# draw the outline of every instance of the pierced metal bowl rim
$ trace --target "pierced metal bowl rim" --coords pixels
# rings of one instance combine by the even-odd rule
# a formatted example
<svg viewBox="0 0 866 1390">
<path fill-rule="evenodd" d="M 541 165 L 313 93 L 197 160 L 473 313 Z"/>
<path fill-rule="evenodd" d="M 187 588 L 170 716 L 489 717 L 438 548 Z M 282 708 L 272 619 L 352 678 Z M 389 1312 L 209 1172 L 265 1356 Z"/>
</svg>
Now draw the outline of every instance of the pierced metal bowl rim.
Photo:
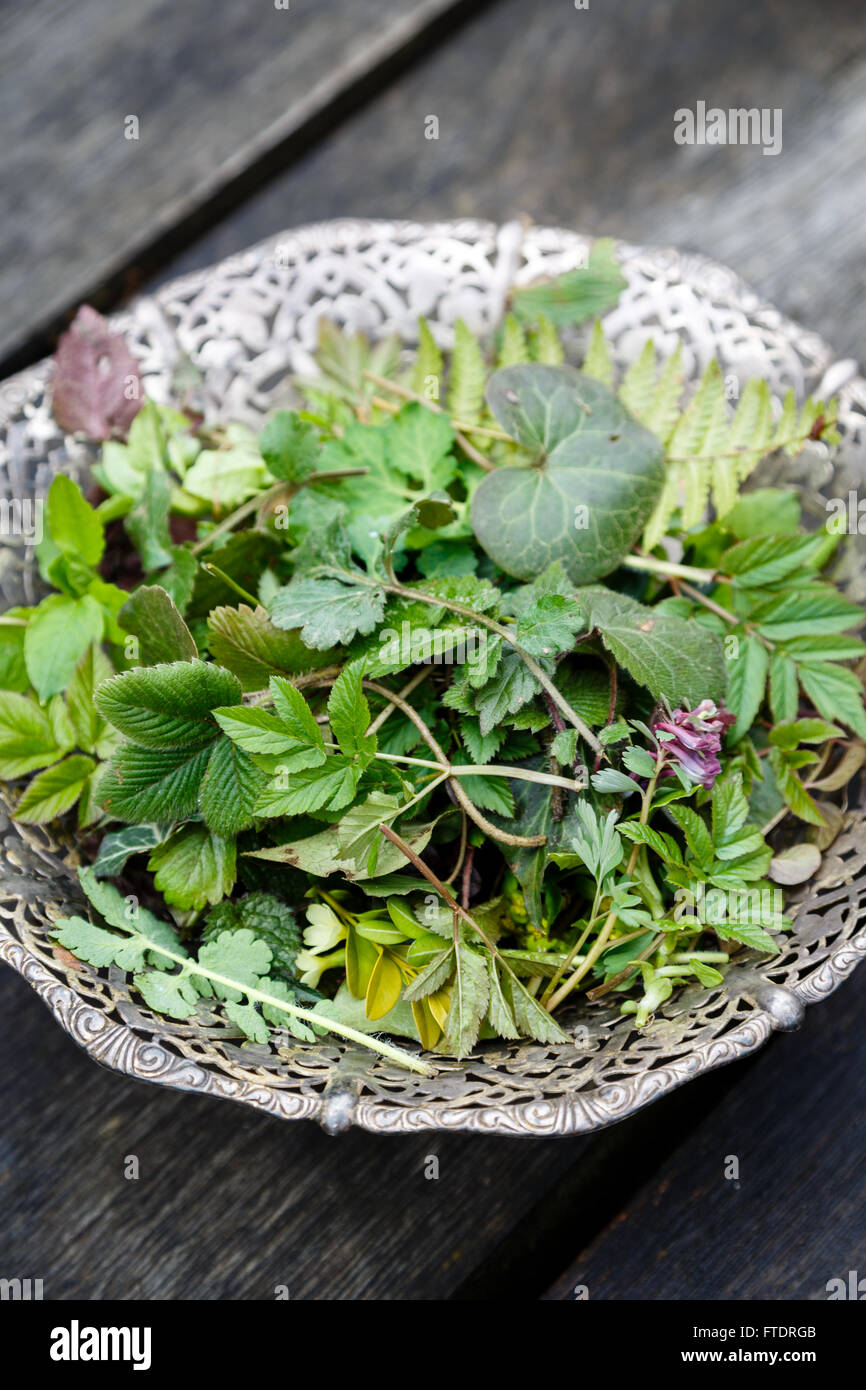
<svg viewBox="0 0 866 1390">
<path fill-rule="evenodd" d="M 866 955 L 866 929 L 836 944 L 818 969 L 789 989 L 769 981 L 756 967 L 747 980 L 740 967 L 738 992 L 753 1000 L 754 1010 L 741 1025 L 661 1067 L 651 1068 L 585 1096 L 533 1100 L 507 1105 L 406 1107 L 364 1097 L 356 1066 L 340 1064 L 322 1093 L 300 1095 L 227 1075 L 180 1054 L 158 1035 L 144 1036 L 125 1024 L 109 1018 L 51 972 L 45 960 L 0 924 L 0 957 L 23 977 L 65 1030 L 96 1062 L 118 1073 L 178 1089 L 232 1099 L 283 1118 L 316 1118 L 333 1134 L 353 1124 L 377 1133 L 457 1130 L 517 1135 L 562 1136 L 595 1130 L 617 1122 L 693 1078 L 750 1053 L 767 1041 L 774 1031 L 799 1027 L 806 1006 L 825 998 L 843 982 Z M 417 236 L 501 239 L 518 224 L 497 225 L 472 219 L 424 223 L 359 219 L 341 219 L 302 226 L 265 240 L 210 267 L 179 276 L 111 318 L 113 327 L 128 332 L 142 303 L 166 303 L 171 296 L 206 285 L 213 277 L 251 270 L 289 238 L 337 248 L 358 243 L 378 234 L 408 245 Z M 624 261 L 639 260 L 675 269 L 682 281 L 715 281 L 725 289 L 721 297 L 748 311 L 750 318 L 770 317 L 779 336 L 808 346 L 810 357 L 829 373 L 835 359 L 830 346 L 761 299 L 734 271 L 704 256 L 618 243 Z M 20 398 L 43 388 L 50 372 L 47 359 L 9 379 L 3 386 L 16 389 L 0 393 L 0 426 L 9 422 L 18 412 Z M 866 380 L 856 375 L 855 363 L 835 363 L 837 382 L 859 403 L 866 403 Z M 563 228 L 532 228 L 519 233 L 569 245 L 582 238 Z M 68 874 L 70 869 L 55 859 L 58 872 Z"/>
</svg>

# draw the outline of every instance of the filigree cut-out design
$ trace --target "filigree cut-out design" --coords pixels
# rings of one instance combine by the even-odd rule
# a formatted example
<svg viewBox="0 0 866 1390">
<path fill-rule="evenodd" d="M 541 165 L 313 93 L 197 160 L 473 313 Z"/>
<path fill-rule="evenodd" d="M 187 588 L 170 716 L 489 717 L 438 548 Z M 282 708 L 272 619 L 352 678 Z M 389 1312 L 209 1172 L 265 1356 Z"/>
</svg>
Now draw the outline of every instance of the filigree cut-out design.
<svg viewBox="0 0 866 1390">
<path fill-rule="evenodd" d="M 203 1009 L 193 1022 L 173 1023 L 145 1009 L 120 970 L 98 971 L 79 963 L 50 941 L 52 921 L 85 906 L 74 873 L 76 846 L 51 832 L 0 820 L 0 956 L 27 980 L 66 1031 L 100 1063 L 141 1080 L 234 1099 L 284 1118 L 316 1118 L 333 1131 L 353 1122 L 372 1131 L 469 1130 L 527 1135 L 569 1134 L 603 1128 L 699 1074 L 750 1052 L 836 988 L 866 954 L 866 819 L 863 806 L 848 811 L 845 827 L 797 906 L 794 929 L 782 954 L 771 962 L 742 951 L 728 969 L 724 985 L 708 993 L 695 985 L 677 994 L 641 1033 L 608 1002 L 578 1007 L 567 1020 L 575 1042 L 556 1048 L 527 1042 L 482 1044 L 467 1061 L 439 1060 L 436 1077 L 424 1079 L 332 1039 L 304 1046 L 280 1034 L 269 1048 L 244 1044 L 226 1020 Z M 187 354 L 203 373 L 204 408 L 211 416 L 252 420 L 287 398 L 290 373 L 310 374 L 318 321 L 323 315 L 351 328 L 413 340 L 419 313 L 427 316 L 445 347 L 458 317 L 480 330 L 499 320 L 509 287 L 582 264 L 589 242 L 568 231 L 466 221 L 434 225 L 348 221 L 305 227 L 168 285 L 115 319 L 141 363 L 147 393 L 166 401 L 177 360 Z M 812 445 L 795 463 L 775 461 L 780 480 L 800 483 L 807 514 L 824 519 L 824 499 L 862 484 L 866 418 L 866 384 L 821 341 L 764 304 L 731 272 L 694 256 L 622 246 L 628 289 L 604 323 L 618 364 L 628 364 L 650 336 L 664 354 L 682 342 L 686 374 L 695 380 L 715 354 L 733 385 L 759 374 L 781 395 L 789 385 L 799 394 L 839 392 L 843 443 L 832 459 L 824 444 Z M 0 481 L 9 497 L 42 496 L 55 472 L 81 473 L 92 459 L 91 449 L 57 431 L 46 396 L 49 367 L 43 363 L 0 386 Z M 0 584 L 7 604 L 33 601 L 39 587 L 31 549 L 5 536 L 0 551 Z M 866 567 L 853 546 L 836 578 L 857 601 L 866 602 Z"/>
</svg>

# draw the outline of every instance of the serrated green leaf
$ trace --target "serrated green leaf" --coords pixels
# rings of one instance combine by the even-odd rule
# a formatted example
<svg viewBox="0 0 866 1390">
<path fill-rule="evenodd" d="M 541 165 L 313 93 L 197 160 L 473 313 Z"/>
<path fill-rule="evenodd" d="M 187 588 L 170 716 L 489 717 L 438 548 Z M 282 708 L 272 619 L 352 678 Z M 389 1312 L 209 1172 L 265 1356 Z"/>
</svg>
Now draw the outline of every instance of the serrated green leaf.
<svg viewBox="0 0 866 1390">
<path fill-rule="evenodd" d="M 196 644 L 170 595 L 159 585 L 140 587 L 124 605 L 119 614 L 120 626 L 139 639 L 139 659 L 144 666 L 151 666 L 167 663 L 193 661 L 198 655 Z"/>
<path fill-rule="evenodd" d="M 264 607 L 253 609 L 242 603 L 236 608 L 218 607 L 208 615 L 209 647 L 214 661 L 230 671 L 239 679 L 244 692 L 266 689 L 271 675 L 290 675 L 321 668 L 334 660 L 338 654 L 332 649 L 314 651 L 305 645 L 297 631 L 285 630 L 273 625 Z"/>
<path fill-rule="evenodd" d="M 29 679 L 41 701 L 65 690 L 80 659 L 92 644 L 100 642 L 103 634 L 104 620 L 103 610 L 95 598 L 88 594 L 75 599 L 64 594 L 53 594 L 42 600 L 29 618 L 24 639 L 24 656 Z"/>
<path fill-rule="evenodd" d="M 376 748 L 375 736 L 367 737 L 365 732 L 370 722 L 369 706 L 363 690 L 364 662 L 358 661 L 344 667 L 331 689 L 327 707 L 329 720 L 333 734 L 342 752 L 349 758 L 360 754 L 371 756 Z"/>
<path fill-rule="evenodd" d="M 301 640 L 310 648 L 323 649 L 344 644 L 357 634 L 368 635 L 383 620 L 385 608 L 385 595 L 381 588 L 347 584 L 331 578 L 303 578 L 294 580 L 276 593 L 268 605 L 271 618 L 276 627 L 284 629 L 300 629 Z"/>
<path fill-rule="evenodd" d="M 112 678 L 101 685 L 95 697 L 99 712 L 124 735 L 140 745 L 153 749 L 200 748 L 213 741 L 219 732 L 211 711 L 216 707 L 239 704 L 241 696 L 240 686 L 235 676 L 219 667 L 196 660 L 168 663 L 146 668 L 138 668 Z"/>
<path fill-rule="evenodd" d="M 57 760 L 63 750 L 58 746 L 56 736 L 47 716 L 31 698 L 15 692 L 0 690 L 0 777 L 14 779 Z"/>
<path fill-rule="evenodd" d="M 291 483 L 299 483 L 310 476 L 316 466 L 320 448 L 317 429 L 292 410 L 279 410 L 269 420 L 259 435 L 258 443 L 264 463 L 274 478 Z"/>
<path fill-rule="evenodd" d="M 127 744 L 116 753 L 106 767 L 96 787 L 96 798 L 112 816 L 135 823 L 160 820 L 167 821 L 186 819 L 196 813 L 200 785 L 209 759 L 210 745 L 198 749 L 182 748 L 154 749 Z"/>
<path fill-rule="evenodd" d="M 152 853 L 147 867 L 154 875 L 154 884 L 169 905 L 185 910 L 199 911 L 207 904 L 216 904 L 229 895 L 234 885 L 236 872 L 236 854 L 234 841 L 216 836 L 203 825 L 192 823 L 182 827 Z"/>
<path fill-rule="evenodd" d="M 727 707 L 738 717 L 727 735 L 733 743 L 750 729 L 763 702 L 769 666 L 769 657 L 766 647 L 755 637 L 742 635 L 737 638 L 736 655 L 727 656 L 728 685 L 726 697 Z"/>
<path fill-rule="evenodd" d="M 658 613 L 625 596 L 598 586 L 578 590 L 577 598 L 587 626 L 599 628 L 604 644 L 637 681 L 658 697 L 663 695 L 674 705 L 684 703 L 693 707 L 706 698 L 719 701 L 724 697 L 727 683 L 722 645 L 717 636 L 697 624 L 666 613 Z"/>
<path fill-rule="evenodd" d="M 252 824 L 253 808 L 266 782 L 266 774 L 253 763 L 248 753 L 234 744 L 230 738 L 222 737 L 214 743 L 200 787 L 199 806 L 206 825 L 214 834 L 226 839 L 232 838 Z"/>
<path fill-rule="evenodd" d="M 828 720 L 838 720 L 852 729 L 862 738 L 866 738 L 866 711 L 864 707 L 864 687 L 858 676 L 847 668 L 824 662 L 801 661 L 798 665 L 799 679 L 806 694 L 821 714 Z"/>
<path fill-rule="evenodd" d="M 355 795 L 359 773 L 354 763 L 341 755 L 334 755 L 321 765 L 297 770 L 284 775 L 279 772 L 269 780 L 256 801 L 254 814 L 265 817 L 299 815 L 319 810 L 337 811 L 348 805 Z"/>
</svg>

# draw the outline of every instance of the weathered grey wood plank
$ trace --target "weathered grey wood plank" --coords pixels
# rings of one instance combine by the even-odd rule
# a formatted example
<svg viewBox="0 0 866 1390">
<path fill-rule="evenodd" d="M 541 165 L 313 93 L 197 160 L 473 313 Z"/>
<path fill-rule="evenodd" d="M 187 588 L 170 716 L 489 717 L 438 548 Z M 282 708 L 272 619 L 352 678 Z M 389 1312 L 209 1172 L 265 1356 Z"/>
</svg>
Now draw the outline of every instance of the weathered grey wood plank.
<svg viewBox="0 0 866 1390">
<path fill-rule="evenodd" d="M 256 169 L 260 178 L 296 137 L 426 35 L 435 33 L 439 21 L 466 8 L 463 0 L 366 0 L 362 14 L 352 0 L 294 0 L 281 9 L 271 0 L 188 0 L 182 5 L 156 0 L 119 5 L 103 0 L 40 0 L 0 11 L 0 178 L 4 194 L 4 251 L 0 271 L 0 360 L 122 270 L 138 255 Z M 138 139 L 124 138 L 129 116 L 138 120 Z"/>
<path fill-rule="evenodd" d="M 567 0 L 505 0 L 467 26 L 456 40 L 410 73 L 165 272 L 208 263 L 293 224 L 334 216 L 436 217 L 472 215 L 503 219 L 525 212 L 537 221 L 702 252 L 731 265 L 774 303 L 822 334 L 844 355 L 863 353 L 864 221 L 866 206 L 866 33 L 858 7 L 836 0 L 817 7 L 809 0 L 757 6 L 750 0 L 716 0 L 696 6 L 685 0 L 622 0 L 577 11 Z M 675 111 L 703 100 L 710 106 L 782 108 L 782 152 L 768 158 L 756 147 L 677 146 L 673 139 Z M 425 116 L 439 116 L 439 140 L 425 140 Z"/>
<path fill-rule="evenodd" d="M 234 1106 L 130 1083 L 98 1069 L 63 1036 L 21 981 L 5 972 L 0 984 L 0 1050 L 8 1062 L 0 1088 L 2 1098 L 0 1268 L 44 1278 L 46 1298 L 272 1299 L 276 1284 L 287 1284 L 293 1299 L 445 1298 L 531 1203 L 533 1191 L 554 1181 L 575 1160 L 573 1144 L 525 1144 L 467 1136 L 420 1136 L 390 1141 L 354 1131 L 335 1141 L 311 1124 L 283 1124 Z M 125 1156 L 139 1157 L 140 1180 L 123 1178 Z M 439 1155 L 439 1180 L 424 1178 L 427 1155 Z M 503 1182 L 512 1194 L 513 1206 L 502 1201 Z"/>
<path fill-rule="evenodd" d="M 866 974 L 862 969 L 832 998 L 809 1011 L 803 1031 L 778 1041 L 728 1093 L 723 1101 L 554 1285 L 547 1298 L 571 1301 L 579 1285 L 587 1287 L 589 1299 L 791 1300 L 827 1298 L 826 1282 L 858 1269 L 863 1275 L 866 1225 L 863 1190 L 866 1173 L 866 1037 L 863 1027 Z M 725 1178 L 732 1157 L 739 1162 L 739 1181 Z"/>
</svg>

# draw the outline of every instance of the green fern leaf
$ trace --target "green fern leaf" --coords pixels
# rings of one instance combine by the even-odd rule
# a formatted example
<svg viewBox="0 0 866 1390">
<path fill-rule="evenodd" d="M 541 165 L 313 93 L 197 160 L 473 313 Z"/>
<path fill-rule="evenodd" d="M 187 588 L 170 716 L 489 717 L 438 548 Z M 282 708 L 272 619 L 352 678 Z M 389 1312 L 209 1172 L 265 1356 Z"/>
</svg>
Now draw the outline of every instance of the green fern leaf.
<svg viewBox="0 0 866 1390">
<path fill-rule="evenodd" d="M 555 326 L 550 319 L 543 315 L 539 315 L 537 323 L 531 332 L 529 341 L 532 360 L 549 365 L 561 365 L 565 359 L 565 352 L 557 330 Z"/>
<path fill-rule="evenodd" d="M 508 313 L 504 320 L 497 362 L 498 368 L 525 363 L 531 359 L 524 330 L 512 312 Z"/>
<path fill-rule="evenodd" d="M 590 342 L 582 368 L 583 373 L 608 386 L 612 386 L 614 373 L 613 363 L 600 320 L 596 318 Z"/>
<path fill-rule="evenodd" d="M 449 412 L 452 418 L 466 424 L 480 423 L 483 406 L 486 371 L 483 355 L 478 342 L 462 320 L 458 320 L 455 326 L 455 342 L 452 359 L 448 399 Z"/>
<path fill-rule="evenodd" d="M 443 371 L 443 358 L 425 318 L 418 318 L 418 348 L 411 382 L 412 390 L 428 399 L 438 401 L 440 396 Z"/>
</svg>

